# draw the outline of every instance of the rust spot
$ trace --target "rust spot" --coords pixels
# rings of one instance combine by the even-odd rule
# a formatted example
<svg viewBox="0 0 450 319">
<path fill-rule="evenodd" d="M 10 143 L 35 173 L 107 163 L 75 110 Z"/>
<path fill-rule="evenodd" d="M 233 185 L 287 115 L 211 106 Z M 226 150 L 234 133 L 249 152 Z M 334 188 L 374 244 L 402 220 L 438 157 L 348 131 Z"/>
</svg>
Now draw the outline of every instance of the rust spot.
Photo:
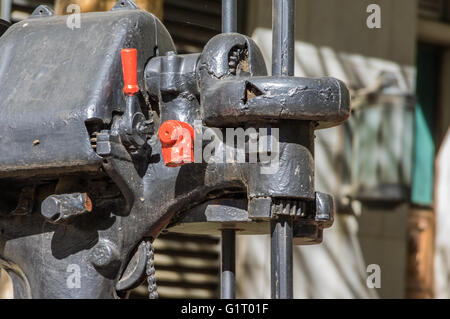
<svg viewBox="0 0 450 319">
<path fill-rule="evenodd" d="M 83 194 L 85 195 L 85 207 L 88 212 L 91 212 L 93 207 L 92 202 L 87 193 Z"/>
</svg>

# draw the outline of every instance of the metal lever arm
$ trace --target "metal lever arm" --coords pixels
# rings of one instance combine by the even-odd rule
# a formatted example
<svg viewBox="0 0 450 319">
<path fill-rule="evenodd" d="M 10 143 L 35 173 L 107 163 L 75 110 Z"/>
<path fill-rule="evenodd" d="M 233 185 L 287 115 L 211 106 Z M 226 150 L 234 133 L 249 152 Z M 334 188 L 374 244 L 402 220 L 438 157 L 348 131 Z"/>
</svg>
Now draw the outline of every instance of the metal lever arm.
<svg viewBox="0 0 450 319">
<path fill-rule="evenodd" d="M 325 128 L 337 125 L 346 120 L 350 113 L 350 105 L 349 92 L 344 83 L 334 78 L 316 78 L 318 79 L 295 77 L 273 76 L 269 77 L 256 77 L 229 79 L 216 81 L 204 89 L 202 96 L 205 123 L 212 126 L 221 126 L 246 122 L 250 120 L 295 120 L 314 121 L 319 123 L 318 128 Z M 227 105 L 226 113 L 222 108 Z"/>
</svg>

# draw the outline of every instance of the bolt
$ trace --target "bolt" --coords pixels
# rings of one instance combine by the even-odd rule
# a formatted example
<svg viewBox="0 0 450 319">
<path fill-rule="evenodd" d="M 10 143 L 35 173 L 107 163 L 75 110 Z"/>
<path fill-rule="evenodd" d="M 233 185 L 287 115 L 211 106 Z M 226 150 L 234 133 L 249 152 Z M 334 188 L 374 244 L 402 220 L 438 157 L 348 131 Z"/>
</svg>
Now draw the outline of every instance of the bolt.
<svg viewBox="0 0 450 319">
<path fill-rule="evenodd" d="M 54 222 L 55 221 L 60 218 L 61 210 L 61 201 L 56 198 L 52 196 L 50 196 L 43 201 L 41 207 L 41 212 L 44 217 L 50 221 Z"/>
<path fill-rule="evenodd" d="M 50 222 L 55 223 L 59 223 L 67 220 L 72 218 L 72 217 L 91 212 L 93 207 L 92 202 L 87 193 L 72 193 L 74 194 L 51 195 L 44 200 L 41 205 L 41 214 Z"/>
<path fill-rule="evenodd" d="M 90 261 L 95 267 L 102 268 L 106 268 L 116 263 L 120 260 L 118 250 L 116 246 L 111 242 L 102 238 L 97 245 L 93 249 L 90 256 Z"/>
</svg>

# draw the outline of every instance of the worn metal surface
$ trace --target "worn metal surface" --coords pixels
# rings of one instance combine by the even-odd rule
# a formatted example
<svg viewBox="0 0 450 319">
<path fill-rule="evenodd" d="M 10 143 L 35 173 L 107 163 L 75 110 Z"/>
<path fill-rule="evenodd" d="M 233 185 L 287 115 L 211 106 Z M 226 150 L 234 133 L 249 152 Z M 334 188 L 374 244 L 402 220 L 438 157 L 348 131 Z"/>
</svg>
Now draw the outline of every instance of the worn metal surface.
<svg viewBox="0 0 450 319">
<path fill-rule="evenodd" d="M 257 119 L 261 121 L 294 120 L 314 121 L 319 128 L 325 128 L 333 126 L 346 120 L 349 114 L 349 95 L 344 83 L 333 78 L 320 78 L 316 79 L 291 77 L 287 78 L 275 76 L 271 77 L 253 77 L 249 79 L 242 79 L 216 82 L 205 88 L 203 100 L 208 107 L 204 113 L 206 124 L 218 126 L 226 126 L 237 122 L 242 123 Z M 225 111 L 222 107 L 226 102 L 230 105 Z"/>
<path fill-rule="evenodd" d="M 174 49 L 172 40 L 158 20 L 148 13 L 135 9 L 131 3 L 125 2 L 125 6 L 109 12 L 82 14 L 83 27 L 75 32 L 67 28 L 65 17 L 40 15 L 40 11 L 46 13 L 48 9 L 37 8 L 37 15 L 13 26 L 0 38 L 0 49 L 3 59 L 0 77 L 7 80 L 0 90 L 3 112 L 0 148 L 5 154 L 0 160 L 0 183 L 2 190 L 0 226 L 0 254 L 7 269 L 14 279 L 15 296 L 27 298 L 104 298 L 116 296 L 115 285 L 128 263 L 132 251 L 151 229 L 156 235 L 161 227 L 158 223 L 167 210 L 147 218 L 148 206 L 143 205 L 143 178 L 140 154 L 130 154 L 120 141 L 116 144 L 105 137 L 99 141 L 111 148 L 111 154 L 115 152 L 116 161 L 103 158 L 95 152 L 97 142 L 92 142 L 90 134 L 112 127 L 113 117 L 121 118 L 126 108 L 122 90 L 123 84 L 119 50 L 128 47 L 138 48 L 138 84 L 143 87 L 143 72 L 145 64 L 151 57 Z M 93 201 L 92 212 L 78 217 L 68 225 L 56 225 L 49 223 L 40 215 L 40 202 L 52 194 L 67 192 L 87 192 Z M 35 186 L 35 201 L 28 214 L 16 217 L 9 214 L 24 186 L 30 184 Z M 80 275 L 80 280 L 66 286 L 69 275 Z M 120 127 L 116 124 L 115 139 L 119 140 Z M 133 193 L 127 185 L 135 186 L 141 190 Z M 60 46 L 69 40 L 72 46 Z M 120 176 L 120 172 L 133 171 Z"/>
<path fill-rule="evenodd" d="M 6 57 L 0 64 L 0 79 L 9 79 L 0 89 L 1 106 L 4 115 L 0 120 L 0 235 L 0 262 L 14 280 L 15 298 L 106 298 L 121 297 L 141 279 L 144 259 L 140 242 L 157 237 L 162 230 L 196 232 L 195 227 L 207 233 L 229 229 L 250 233 L 269 233 L 271 219 L 289 219 L 289 227 L 276 236 L 282 258 L 288 258 L 290 241 L 280 242 L 283 233 L 314 243 L 320 242 L 323 228 L 331 226 L 331 197 L 324 197 L 314 191 L 313 137 L 317 122 L 335 126 L 349 114 L 348 91 L 335 79 L 315 80 L 265 77 L 267 72 L 260 50 L 250 38 L 234 33 L 213 37 L 199 55 L 177 55 L 170 36 L 155 17 L 138 9 L 131 0 L 119 1 L 111 12 L 82 14 L 82 28 L 77 33 L 67 28 L 64 17 L 55 16 L 48 8 L 38 7 L 34 16 L 11 27 L 0 39 L 0 54 Z M 164 165 L 160 141 L 155 133 L 165 120 L 179 120 L 194 126 L 194 120 L 200 120 L 202 132 L 217 123 L 216 131 L 224 130 L 225 126 L 279 129 L 279 168 L 272 174 L 261 174 L 264 163 L 194 163 L 172 168 Z M 44 199 L 87 193 L 92 202 L 92 210 L 87 213 L 79 209 L 79 201 L 67 208 L 56 205 L 59 211 L 75 209 L 74 217 L 59 225 L 48 221 L 42 208 Z M 122 48 L 136 48 L 138 53 L 137 75 L 140 93 L 124 97 L 120 53 Z M 234 91 L 244 83 L 252 83 L 267 93 L 268 104 L 256 94 L 258 89 L 250 88 L 251 96 L 262 115 L 250 112 L 248 116 L 234 111 L 240 109 L 242 101 L 237 99 Z M 296 90 L 289 99 L 289 90 L 305 83 L 314 90 Z M 283 102 L 295 117 L 285 117 L 278 107 Z M 290 281 L 279 277 L 285 287 Z M 306 231 L 304 225 L 316 227 Z M 74 45 L 61 47 L 67 41 Z M 322 104 L 318 113 L 312 110 Z M 217 101 L 212 100 L 213 89 Z"/>
<path fill-rule="evenodd" d="M 0 172 L 3 176 L 24 177 L 60 172 L 97 171 L 102 161 L 92 148 L 86 126 L 102 126 L 111 123 L 113 112 L 123 111 L 123 103 L 120 56 L 116 54 L 124 47 L 134 47 L 139 51 L 139 85 L 143 85 L 143 67 L 145 62 L 155 54 L 156 48 L 162 53 L 173 48 L 173 44 L 160 23 L 150 14 L 143 11 L 117 10 L 106 12 L 84 14 L 82 20 L 83 27 L 75 32 L 66 26 L 66 16 L 56 16 L 39 18 L 41 9 L 37 9 L 31 17 L 10 27 L 0 40 L 1 70 L 0 79 L 2 83 L 0 90 L 3 115 L 0 120 L 0 135 L 2 139 L 0 146 Z M 70 45 L 65 44 L 70 38 Z"/>
</svg>

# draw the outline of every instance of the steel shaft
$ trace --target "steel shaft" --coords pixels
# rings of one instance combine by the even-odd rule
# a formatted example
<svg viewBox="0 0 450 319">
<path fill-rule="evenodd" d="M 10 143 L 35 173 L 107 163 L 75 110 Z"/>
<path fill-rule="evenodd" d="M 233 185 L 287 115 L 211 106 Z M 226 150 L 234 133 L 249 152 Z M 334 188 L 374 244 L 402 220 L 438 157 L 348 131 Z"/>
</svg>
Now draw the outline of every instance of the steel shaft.
<svg viewBox="0 0 450 319">
<path fill-rule="evenodd" d="M 294 37 L 295 15 L 294 16 L 295 8 L 295 0 L 273 0 L 273 7 L 272 17 L 273 31 L 272 56 L 272 75 L 279 75 L 294 76 Z"/>
<path fill-rule="evenodd" d="M 237 32 L 237 0 L 222 0 L 222 32 L 225 33 Z"/>
<path fill-rule="evenodd" d="M 235 230 L 222 230 L 221 255 L 221 299 L 235 299 Z"/>
<path fill-rule="evenodd" d="M 279 217 L 279 219 L 271 222 L 271 298 L 276 299 L 289 299 L 293 298 L 293 275 L 292 250 L 293 246 L 292 239 L 293 235 L 292 230 L 292 217 Z"/>
<path fill-rule="evenodd" d="M 221 299 L 235 299 L 235 230 L 223 230 L 222 233 L 221 256 Z M 237 32 L 237 0 L 222 0 L 222 33 L 228 33 Z"/>
<path fill-rule="evenodd" d="M 281 216 L 276 219 L 271 221 L 271 297 L 277 299 L 289 299 L 293 297 L 293 281 L 292 236 L 292 218 Z M 294 0 L 274 0 L 273 5 L 272 20 L 273 26 L 272 61 L 272 75 L 294 76 L 294 18 L 295 4 Z"/>
</svg>

